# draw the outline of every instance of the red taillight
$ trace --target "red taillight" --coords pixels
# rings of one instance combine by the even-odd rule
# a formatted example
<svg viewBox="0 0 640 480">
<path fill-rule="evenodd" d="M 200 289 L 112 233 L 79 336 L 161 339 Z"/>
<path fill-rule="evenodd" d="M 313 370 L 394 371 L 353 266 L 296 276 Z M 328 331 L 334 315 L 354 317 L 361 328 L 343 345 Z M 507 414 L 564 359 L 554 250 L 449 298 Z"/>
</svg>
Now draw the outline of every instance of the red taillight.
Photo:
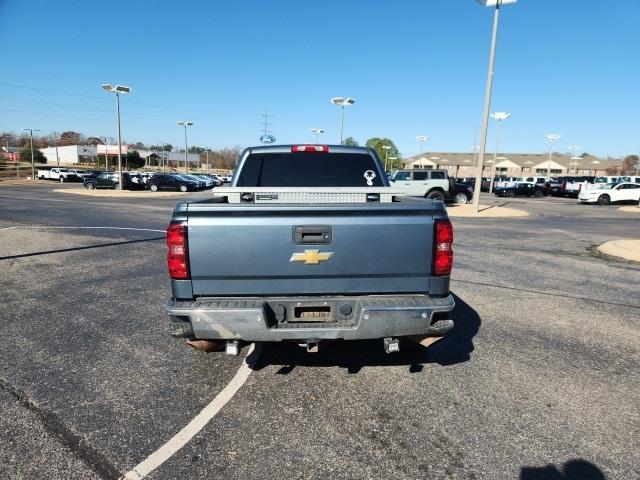
<svg viewBox="0 0 640 480">
<path fill-rule="evenodd" d="M 451 272 L 453 260 L 453 252 L 452 248 L 453 238 L 453 228 L 451 222 L 448 220 L 436 220 L 435 225 L 434 252 L 434 256 L 433 273 L 436 275 L 449 275 Z"/>
<path fill-rule="evenodd" d="M 167 229 L 166 243 L 168 248 L 167 259 L 169 274 L 172 279 L 182 280 L 190 278 L 188 264 L 187 225 L 180 223 L 170 223 Z"/>
<path fill-rule="evenodd" d="M 291 149 L 292 152 L 329 152 L 329 147 L 326 145 L 294 145 Z"/>
</svg>

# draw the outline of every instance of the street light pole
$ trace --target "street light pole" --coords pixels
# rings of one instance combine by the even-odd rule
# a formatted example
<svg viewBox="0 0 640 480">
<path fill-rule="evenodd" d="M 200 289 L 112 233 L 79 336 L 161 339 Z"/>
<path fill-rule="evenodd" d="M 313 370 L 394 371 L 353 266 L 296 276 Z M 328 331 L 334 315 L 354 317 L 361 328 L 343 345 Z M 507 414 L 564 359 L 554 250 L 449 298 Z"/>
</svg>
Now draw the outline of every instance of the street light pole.
<svg viewBox="0 0 640 480">
<path fill-rule="evenodd" d="M 156 140 L 157 143 L 163 147 L 162 150 L 163 156 L 162 154 L 162 159 L 163 173 L 166 172 L 167 155 L 167 151 L 166 153 L 165 149 L 168 144 L 164 142 L 160 142 L 159 140 Z"/>
<path fill-rule="evenodd" d="M 57 138 L 54 134 L 54 143 L 56 154 L 57 166 L 59 169 L 60 165 L 59 155 L 57 141 Z"/>
<path fill-rule="evenodd" d="M 208 174 L 210 170 L 209 165 L 209 147 L 206 147 L 206 158 L 207 172 Z"/>
<path fill-rule="evenodd" d="M 35 172 L 34 157 L 33 136 L 33 132 L 36 131 L 40 131 L 39 129 L 23 128 L 21 129 L 24 131 L 29 131 L 30 135 L 30 146 L 31 154 L 32 174 L 31 179 L 35 181 Z"/>
<path fill-rule="evenodd" d="M 340 145 L 344 144 L 343 143 L 344 121 L 344 114 L 345 106 L 349 106 L 355 104 L 355 99 L 348 97 L 347 98 L 341 97 L 334 97 L 330 100 L 332 104 L 337 105 L 341 107 L 341 114 L 340 137 Z"/>
<path fill-rule="evenodd" d="M 121 154 L 122 146 L 121 130 L 120 111 L 120 94 L 123 93 L 127 94 L 133 90 L 129 87 L 120 85 L 113 86 L 110 84 L 103 84 L 102 87 L 106 92 L 116 94 L 117 127 L 118 133 L 118 189 L 123 190 L 122 163 L 122 158 Z"/>
<path fill-rule="evenodd" d="M 485 100 L 480 147 L 478 159 L 478 169 L 476 173 L 476 179 L 474 188 L 473 203 L 476 213 L 479 212 L 479 207 L 481 188 L 482 176 L 484 165 L 484 158 L 486 147 L 488 125 L 490 108 L 495 55 L 497 36 L 499 21 L 500 8 L 503 3 L 515 3 L 516 0 L 477 0 L 485 6 L 495 6 L 493 22 L 492 34 L 488 69 L 485 96 Z"/>
<path fill-rule="evenodd" d="M 493 158 L 492 171 L 490 180 L 489 185 L 489 193 L 493 193 L 493 188 L 495 176 L 496 165 L 497 155 L 499 147 L 500 140 L 501 126 L 503 120 L 505 120 L 511 116 L 511 114 L 506 112 L 496 112 L 489 115 L 497 121 L 497 126 L 496 145 Z"/>
<path fill-rule="evenodd" d="M 419 135 L 415 137 L 420 143 L 420 155 L 419 159 L 421 160 L 423 155 L 423 148 L 424 142 L 429 140 L 430 137 L 423 135 Z"/>
<path fill-rule="evenodd" d="M 551 173 L 550 173 L 553 151 L 553 146 L 555 142 L 556 141 L 562 137 L 562 135 L 557 133 L 550 133 L 545 136 L 549 140 L 550 146 L 548 160 L 547 176 L 550 177 Z"/>
<path fill-rule="evenodd" d="M 319 128 L 310 128 L 309 131 L 311 134 L 315 134 L 315 143 L 318 144 L 319 137 L 319 133 L 320 134 L 324 133 L 324 130 Z"/>
<path fill-rule="evenodd" d="M 578 166 L 577 159 L 580 158 L 576 156 L 576 152 L 580 147 L 577 145 L 570 145 L 567 147 L 570 152 L 572 152 L 570 155 L 570 160 L 574 162 L 573 163 L 575 167 L 575 172 L 577 176 L 578 170 Z M 573 162 L 570 162 L 570 166 L 571 164 Z"/>
<path fill-rule="evenodd" d="M 383 145 L 382 147 L 385 151 L 385 161 L 384 165 L 385 171 L 386 173 L 388 170 L 387 164 L 388 162 L 388 154 L 391 147 L 386 145 Z"/>
<path fill-rule="evenodd" d="M 185 174 L 188 174 L 188 153 L 187 132 L 187 127 L 192 125 L 193 127 L 194 123 L 190 121 L 179 121 L 178 120 L 177 125 L 182 126 L 184 126 L 184 130 L 185 152 Z"/>
</svg>

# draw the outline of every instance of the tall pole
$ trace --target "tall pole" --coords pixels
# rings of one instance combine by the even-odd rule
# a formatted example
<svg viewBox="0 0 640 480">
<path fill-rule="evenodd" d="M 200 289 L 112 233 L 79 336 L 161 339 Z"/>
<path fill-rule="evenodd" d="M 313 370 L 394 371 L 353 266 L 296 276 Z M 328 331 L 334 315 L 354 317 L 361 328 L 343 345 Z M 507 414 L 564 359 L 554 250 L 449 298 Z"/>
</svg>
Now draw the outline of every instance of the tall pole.
<svg viewBox="0 0 640 480">
<path fill-rule="evenodd" d="M 548 160 L 547 176 L 549 176 L 550 178 L 551 172 L 550 172 L 553 153 L 553 146 L 555 141 L 561 138 L 562 135 L 555 133 L 551 133 L 546 135 L 546 136 L 550 143 L 549 153 Z"/>
<path fill-rule="evenodd" d="M 497 154 L 498 152 L 500 141 L 500 136 L 502 120 L 498 120 L 497 130 L 496 143 L 495 149 L 493 157 L 492 171 L 490 180 L 489 184 L 490 186 L 489 193 L 493 193 L 493 189 L 496 169 Z"/>
<path fill-rule="evenodd" d="M 118 180 L 119 184 L 118 189 L 122 190 L 123 188 L 122 166 L 121 149 L 122 144 L 121 139 L 121 130 L 120 115 L 120 111 L 119 92 L 116 92 L 117 108 L 117 114 L 118 136 Z"/>
<path fill-rule="evenodd" d="M 388 157 L 389 149 L 385 149 L 385 172 L 389 171 L 388 170 L 388 165 L 387 167 L 388 161 Z"/>
<path fill-rule="evenodd" d="M 57 166 L 59 169 L 60 165 L 59 153 L 58 150 L 57 139 L 54 135 L 54 143 L 56 154 Z"/>
<path fill-rule="evenodd" d="M 187 137 L 187 126 L 185 122 L 184 129 L 185 151 L 185 173 L 188 174 L 188 156 Z"/>
<path fill-rule="evenodd" d="M 344 116 L 345 104 L 341 105 L 341 118 L 340 137 L 340 145 L 343 145 L 343 136 L 344 120 Z"/>
<path fill-rule="evenodd" d="M 481 136 L 480 149 L 478 159 L 478 169 L 476 173 L 476 179 L 474 189 L 473 203 L 476 213 L 479 212 L 479 207 L 481 188 L 482 176 L 484 165 L 484 158 L 486 146 L 490 107 L 491 100 L 492 84 L 494 69 L 495 52 L 497 40 L 497 33 L 498 29 L 501 0 L 498 0 L 494 11 L 492 36 L 486 87 L 485 98 Z"/>
<path fill-rule="evenodd" d="M 209 147 L 207 147 L 206 152 L 206 158 L 207 172 L 208 174 L 210 170 L 209 165 Z"/>
</svg>

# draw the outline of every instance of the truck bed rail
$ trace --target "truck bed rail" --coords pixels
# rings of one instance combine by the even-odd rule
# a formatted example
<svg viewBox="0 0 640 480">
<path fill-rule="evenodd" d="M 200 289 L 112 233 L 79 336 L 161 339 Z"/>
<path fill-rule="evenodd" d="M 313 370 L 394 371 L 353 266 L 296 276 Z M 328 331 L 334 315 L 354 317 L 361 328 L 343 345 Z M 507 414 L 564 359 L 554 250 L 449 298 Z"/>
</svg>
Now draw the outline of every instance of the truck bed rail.
<svg viewBox="0 0 640 480">
<path fill-rule="evenodd" d="M 213 190 L 213 195 L 231 204 L 248 203 L 277 204 L 349 204 L 378 203 L 393 203 L 394 197 L 406 195 L 401 192 L 388 187 L 254 187 L 218 187 Z"/>
</svg>

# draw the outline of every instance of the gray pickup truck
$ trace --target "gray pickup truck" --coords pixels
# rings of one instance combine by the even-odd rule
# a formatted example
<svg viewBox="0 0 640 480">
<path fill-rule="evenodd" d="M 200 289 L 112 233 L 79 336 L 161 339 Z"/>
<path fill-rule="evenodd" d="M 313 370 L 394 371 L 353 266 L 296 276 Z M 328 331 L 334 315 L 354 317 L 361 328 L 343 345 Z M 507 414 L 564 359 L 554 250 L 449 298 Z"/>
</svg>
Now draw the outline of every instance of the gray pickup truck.
<svg viewBox="0 0 640 480">
<path fill-rule="evenodd" d="M 443 202 L 406 196 L 392 190 L 375 151 L 360 147 L 305 145 L 250 147 L 241 154 L 229 188 L 216 188 L 211 199 L 177 204 L 167 231 L 168 263 L 172 294 L 165 307 L 175 336 L 227 342 L 227 353 L 237 353 L 238 341 L 294 341 L 312 350 L 322 340 L 383 339 L 386 352 L 397 351 L 399 336 L 441 336 L 452 330 L 453 322 L 449 317 L 455 302 L 449 291 L 453 233 Z"/>
</svg>

